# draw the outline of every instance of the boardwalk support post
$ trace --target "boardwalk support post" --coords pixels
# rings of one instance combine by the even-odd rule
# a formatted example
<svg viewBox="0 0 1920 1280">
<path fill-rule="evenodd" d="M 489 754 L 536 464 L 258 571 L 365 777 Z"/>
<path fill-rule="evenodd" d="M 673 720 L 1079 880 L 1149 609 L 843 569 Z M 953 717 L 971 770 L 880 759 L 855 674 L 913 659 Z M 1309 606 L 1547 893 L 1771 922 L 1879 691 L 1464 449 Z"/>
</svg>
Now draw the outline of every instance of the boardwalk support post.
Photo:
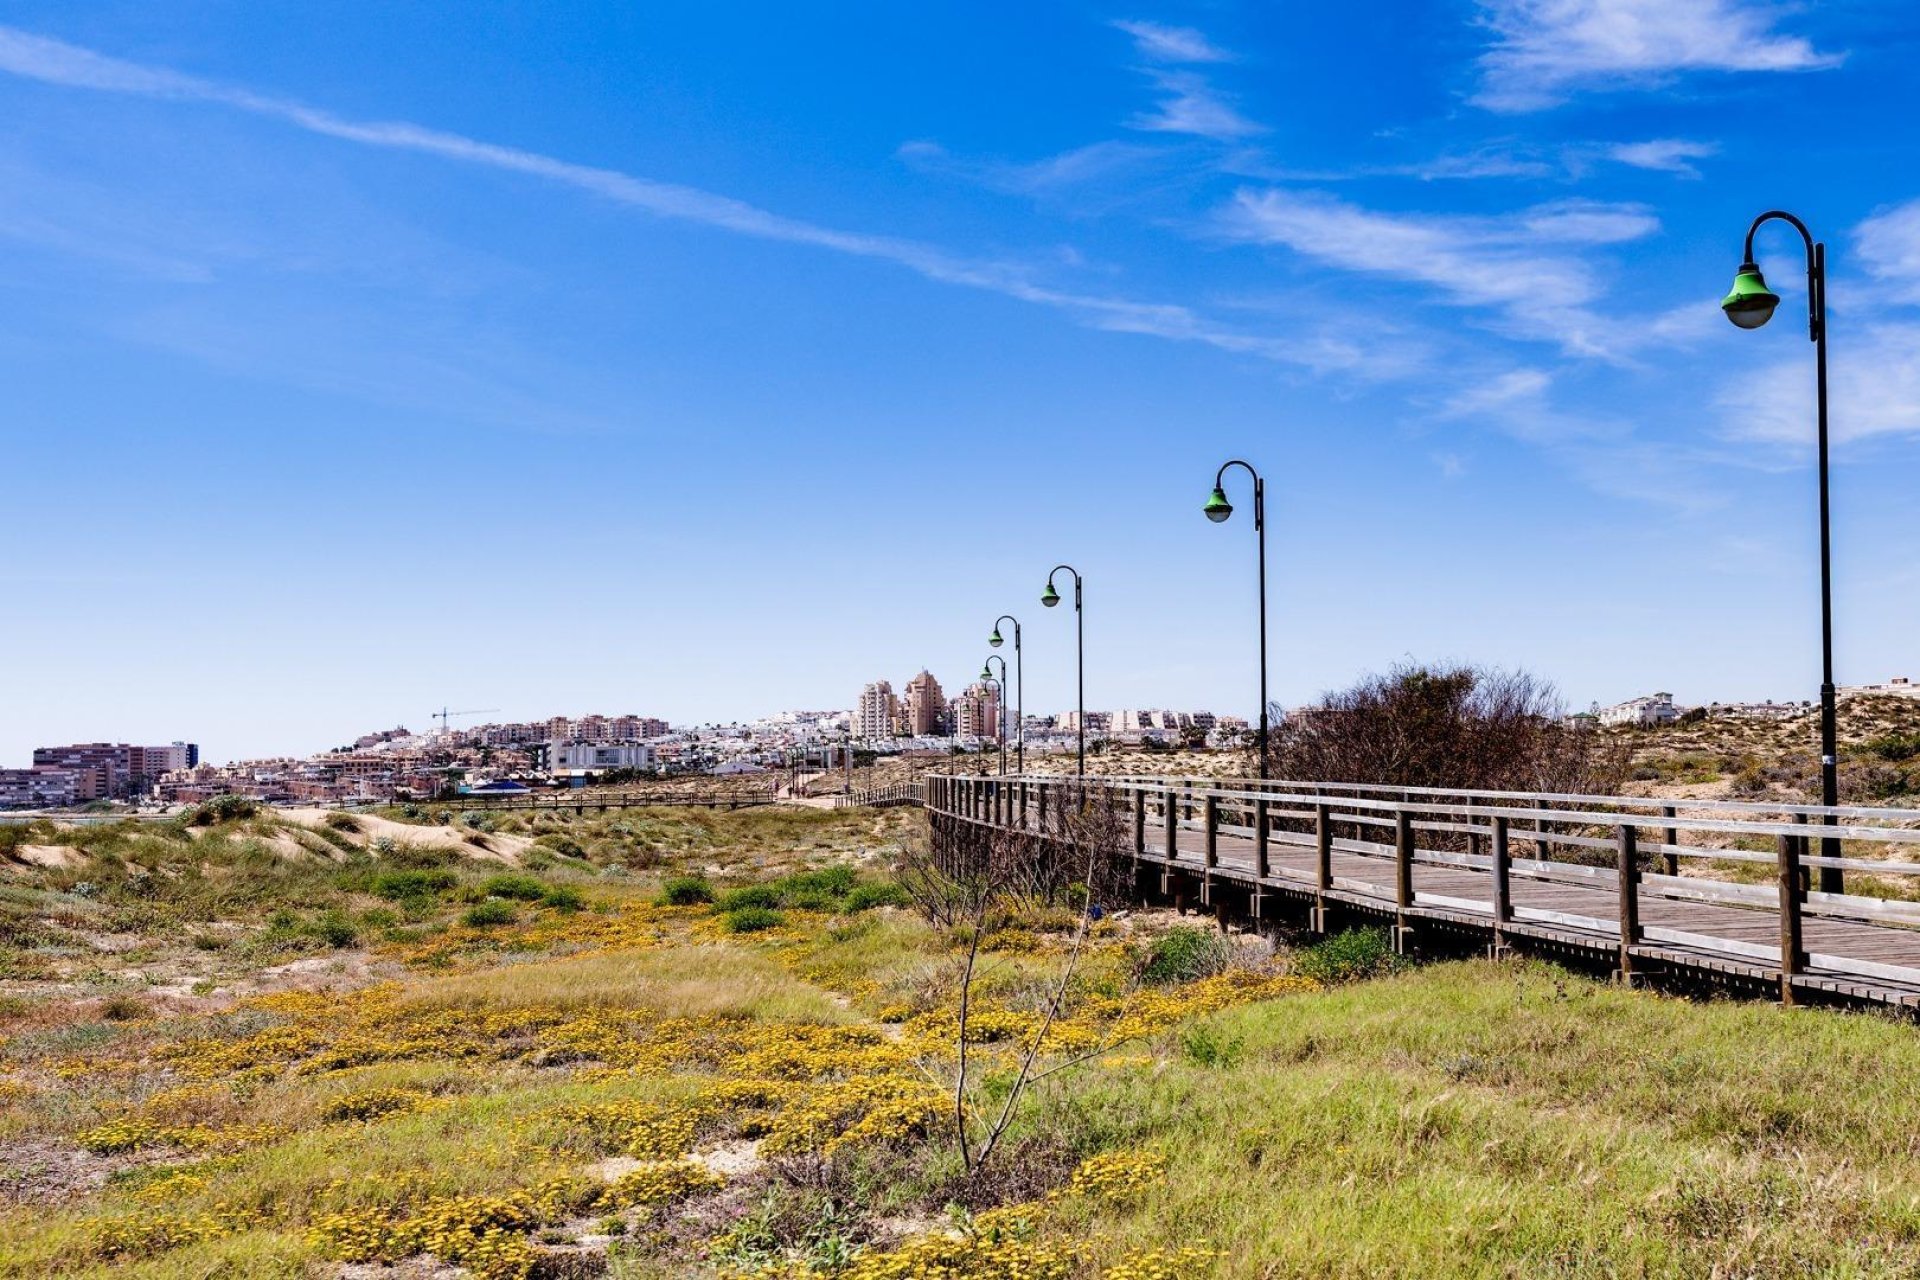
<svg viewBox="0 0 1920 1280">
<path fill-rule="evenodd" d="M 1163 800 L 1164 834 L 1162 881 L 1162 892 L 1175 892 L 1177 910 L 1184 912 L 1184 894 L 1176 890 L 1173 866 L 1177 856 L 1177 837 L 1179 817 L 1177 798 L 1174 793 L 1173 785 L 1169 782 L 1163 785 L 1162 796 Z"/>
<path fill-rule="evenodd" d="M 1631 949 L 1640 942 L 1638 891 L 1637 831 L 1635 827 L 1623 824 L 1618 828 L 1619 948 L 1619 974 L 1623 983 L 1632 986 L 1635 976 Z"/>
<path fill-rule="evenodd" d="M 1408 913 L 1414 902 L 1413 871 L 1414 850 L 1415 846 L 1412 815 L 1407 809 L 1398 809 L 1396 813 L 1396 881 L 1395 894 L 1396 908 L 1395 925 L 1392 932 L 1393 951 L 1398 954 L 1410 954 L 1412 950 L 1412 933 Z"/>
<path fill-rule="evenodd" d="M 1802 921 L 1800 848 L 1807 837 L 1783 835 L 1778 837 L 1777 860 L 1778 864 L 1780 938 L 1780 1000 L 1783 1005 L 1792 1006 L 1799 1002 L 1792 978 L 1803 970 L 1805 961 L 1802 937 Z"/>
<path fill-rule="evenodd" d="M 1310 925 L 1313 932 L 1323 935 L 1329 932 L 1327 893 L 1332 888 L 1332 862 L 1333 826 L 1329 804 L 1317 803 L 1314 810 L 1315 816 L 1316 869 L 1315 884 L 1315 905 L 1312 910 Z"/>
<path fill-rule="evenodd" d="M 1503 815 L 1497 815 L 1492 819 L 1493 931 L 1494 940 L 1489 953 L 1495 958 L 1501 957 L 1508 949 L 1505 926 L 1514 918 L 1511 897 L 1511 855 L 1509 839 L 1509 819 Z"/>
<path fill-rule="evenodd" d="M 1219 813 L 1217 796 L 1210 790 L 1203 800 L 1204 847 L 1204 867 L 1202 887 L 1202 905 L 1215 905 L 1213 875 L 1214 870 L 1218 865 L 1218 835 Z"/>
<path fill-rule="evenodd" d="M 1133 836 L 1133 851 L 1136 862 L 1144 856 L 1146 848 L 1145 836 L 1146 793 L 1144 787 L 1135 787 L 1132 796 Z"/>
<path fill-rule="evenodd" d="M 1679 856 L 1669 848 L 1663 855 L 1664 872 L 1669 876 L 1679 876 Z M 1679 832 L 1676 827 L 1668 826 L 1663 833 L 1664 841 L 1668 846 L 1677 846 L 1679 842 Z M 1677 806 L 1667 805 L 1662 807 L 1662 816 L 1671 821 L 1677 817 Z"/>
</svg>

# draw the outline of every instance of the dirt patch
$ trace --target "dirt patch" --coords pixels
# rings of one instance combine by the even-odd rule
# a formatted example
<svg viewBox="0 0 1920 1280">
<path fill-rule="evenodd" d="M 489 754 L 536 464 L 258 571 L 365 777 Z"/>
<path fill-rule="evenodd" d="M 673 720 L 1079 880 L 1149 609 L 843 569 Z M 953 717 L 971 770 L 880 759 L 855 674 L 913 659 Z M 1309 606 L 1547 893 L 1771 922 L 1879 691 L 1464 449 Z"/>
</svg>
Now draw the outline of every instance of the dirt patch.
<svg viewBox="0 0 1920 1280">
<path fill-rule="evenodd" d="M 67 1139 L 25 1138 L 7 1142 L 0 1164 L 0 1204 L 55 1204 L 99 1190 L 113 1172 L 151 1162 L 131 1153 L 109 1156 L 95 1155 L 72 1145 Z"/>
<path fill-rule="evenodd" d="M 711 1171 L 731 1181 L 755 1172 L 763 1163 L 759 1150 L 759 1140 L 741 1139 L 693 1154 L 691 1158 L 707 1167 Z"/>
</svg>

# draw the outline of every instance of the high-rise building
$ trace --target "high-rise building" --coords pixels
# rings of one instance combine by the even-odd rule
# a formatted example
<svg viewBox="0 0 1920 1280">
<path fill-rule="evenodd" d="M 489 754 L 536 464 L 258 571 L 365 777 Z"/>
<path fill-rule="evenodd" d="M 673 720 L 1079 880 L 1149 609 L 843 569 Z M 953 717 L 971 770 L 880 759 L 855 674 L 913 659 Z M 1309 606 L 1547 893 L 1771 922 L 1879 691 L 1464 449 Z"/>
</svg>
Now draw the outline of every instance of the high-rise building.
<svg viewBox="0 0 1920 1280">
<path fill-rule="evenodd" d="M 939 682 L 925 669 L 909 681 L 906 687 L 906 700 L 909 716 L 909 730 L 915 736 L 937 735 L 946 731 L 949 708 Z"/>
<path fill-rule="evenodd" d="M 898 702 L 889 681 L 881 680 L 865 685 L 852 714 L 851 736 L 858 739 L 881 739 L 895 736 Z"/>
<path fill-rule="evenodd" d="M 1001 735 L 999 695 L 995 687 L 983 682 L 975 682 L 967 687 L 951 704 L 952 731 L 955 736 L 998 740 Z"/>
</svg>

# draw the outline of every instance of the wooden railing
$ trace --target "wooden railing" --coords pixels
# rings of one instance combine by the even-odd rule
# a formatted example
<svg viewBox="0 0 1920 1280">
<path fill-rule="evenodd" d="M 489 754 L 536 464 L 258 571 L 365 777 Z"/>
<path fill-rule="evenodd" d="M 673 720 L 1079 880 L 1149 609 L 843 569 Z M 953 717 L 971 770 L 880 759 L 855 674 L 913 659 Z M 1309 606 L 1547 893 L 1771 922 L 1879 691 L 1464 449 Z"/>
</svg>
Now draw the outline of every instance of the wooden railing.
<svg viewBox="0 0 1920 1280">
<path fill-rule="evenodd" d="M 917 780 L 875 788 L 860 788 L 848 793 L 831 797 L 830 808 L 918 806 L 923 802 L 923 783 Z"/>
<path fill-rule="evenodd" d="M 1424 925 L 1482 933 L 1498 948 L 1526 939 L 1606 952 L 1624 977 L 1656 965 L 1775 982 L 1786 1002 L 1812 993 L 1920 1005 L 1920 810 L 1370 786 L 1234 779 L 935 776 L 926 779 L 926 808 L 936 818 L 1045 835 L 1062 805 L 1106 804 L 1119 811 L 1137 861 L 1198 880 L 1204 902 L 1231 888 L 1247 892 L 1256 915 L 1267 897 L 1304 899 L 1320 924 L 1330 909 L 1352 909 L 1390 920 L 1399 944 Z M 1812 890 L 1808 872 L 1825 866 L 1845 874 L 1849 892 Z"/>
</svg>

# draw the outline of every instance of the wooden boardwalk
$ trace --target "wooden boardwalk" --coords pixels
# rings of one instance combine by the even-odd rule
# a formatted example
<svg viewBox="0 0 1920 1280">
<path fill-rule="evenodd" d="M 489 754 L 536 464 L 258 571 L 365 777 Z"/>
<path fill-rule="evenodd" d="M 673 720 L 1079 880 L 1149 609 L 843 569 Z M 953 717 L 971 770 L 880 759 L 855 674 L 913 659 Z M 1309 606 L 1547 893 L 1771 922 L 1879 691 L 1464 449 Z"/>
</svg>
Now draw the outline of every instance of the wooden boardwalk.
<svg viewBox="0 0 1920 1280">
<path fill-rule="evenodd" d="M 1276 898 L 1306 905 L 1317 927 L 1340 909 L 1387 921 L 1401 946 L 1425 929 L 1477 936 L 1494 948 L 1537 947 L 1601 958 L 1630 979 L 1649 974 L 1683 974 L 1769 989 L 1791 1004 L 1815 997 L 1920 1009 L 1920 902 L 1876 894 L 1920 891 L 1920 811 L 1655 801 L 1608 797 L 1397 790 L 1310 784 L 1139 778 L 1074 780 L 1052 777 L 937 777 L 926 780 L 925 801 L 937 834 L 958 824 L 1066 839 L 1070 812 L 1098 803 L 1123 848 L 1176 896 L 1196 889 L 1203 904 L 1271 915 Z M 1841 867 L 1852 892 L 1831 894 L 1808 890 L 1810 868 Z M 1837 856 L 1819 853 L 1828 837 Z"/>
</svg>

